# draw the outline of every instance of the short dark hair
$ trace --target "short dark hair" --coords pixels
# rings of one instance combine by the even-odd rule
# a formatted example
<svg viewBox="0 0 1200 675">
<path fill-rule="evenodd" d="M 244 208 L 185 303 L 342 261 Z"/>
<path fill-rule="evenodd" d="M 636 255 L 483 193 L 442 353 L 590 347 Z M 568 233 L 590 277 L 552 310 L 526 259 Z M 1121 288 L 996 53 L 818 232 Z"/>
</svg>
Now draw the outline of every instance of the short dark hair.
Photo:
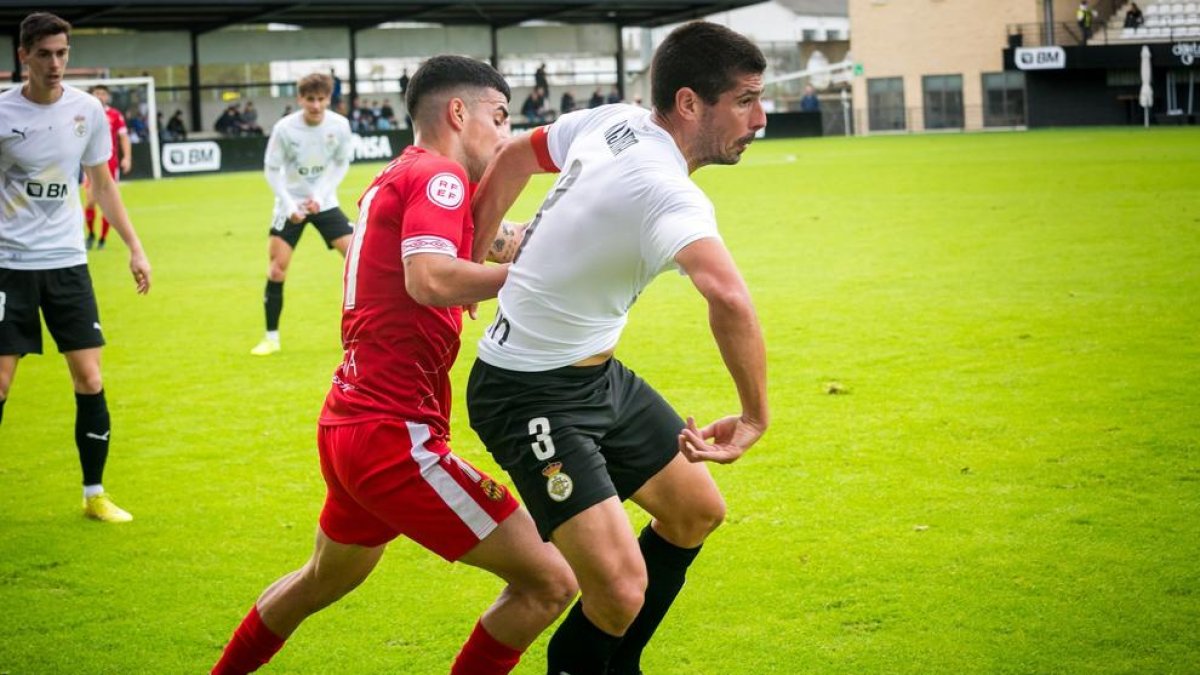
<svg viewBox="0 0 1200 675">
<path fill-rule="evenodd" d="M 674 111 L 676 92 L 683 87 L 691 88 L 707 104 L 714 104 L 721 95 L 735 86 L 735 79 L 742 75 L 763 73 L 766 68 L 766 61 L 760 49 L 746 37 L 718 24 L 702 21 L 695 21 L 683 25 L 672 31 L 654 53 L 651 68 L 651 98 L 654 108 L 663 113 Z"/>
<path fill-rule="evenodd" d="M 65 34 L 69 37 L 71 29 L 71 24 L 54 14 L 45 12 L 37 12 L 29 15 L 23 20 L 20 26 L 19 45 L 28 53 L 32 51 L 36 43 L 46 37 L 59 34 Z"/>
<path fill-rule="evenodd" d="M 453 88 L 465 86 L 470 87 L 495 89 L 503 94 L 506 100 L 511 100 L 511 91 L 507 82 L 491 65 L 466 57 L 450 55 L 442 55 L 433 57 L 424 62 L 411 77 L 405 96 L 405 101 L 409 116 L 416 120 L 422 100 L 430 96 Z"/>
</svg>

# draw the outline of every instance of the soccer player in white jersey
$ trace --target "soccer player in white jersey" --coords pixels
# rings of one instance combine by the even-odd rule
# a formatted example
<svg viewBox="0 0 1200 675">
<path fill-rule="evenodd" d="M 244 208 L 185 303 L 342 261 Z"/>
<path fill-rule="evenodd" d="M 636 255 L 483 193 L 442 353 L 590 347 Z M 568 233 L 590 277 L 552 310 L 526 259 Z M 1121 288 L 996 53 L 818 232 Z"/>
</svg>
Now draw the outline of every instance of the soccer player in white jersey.
<svg viewBox="0 0 1200 675">
<path fill-rule="evenodd" d="M 712 204 L 688 175 L 708 164 L 734 164 L 767 121 L 760 101 L 766 60 L 748 39 L 714 23 L 694 22 L 674 30 L 657 50 L 651 67 L 653 111 L 620 103 L 572 113 L 507 144 L 490 167 L 475 198 L 476 242 L 490 241 L 503 215 L 533 172 L 561 172 L 529 229 L 498 298 L 497 317 L 482 338 L 466 392 L 470 422 L 496 460 L 511 475 L 543 538 L 555 543 L 574 570 L 583 594 L 548 644 L 548 672 L 638 674 L 642 652 L 683 585 L 686 571 L 706 538 L 724 519 L 725 503 L 704 462 L 733 463 L 761 437 L 769 423 L 764 342 L 748 289 L 719 235 Z M 678 267 L 707 301 L 710 327 L 740 399 L 741 411 L 700 428 L 690 419 L 685 423 L 660 395 L 612 356 L 630 308 L 655 275 Z M 653 516 L 636 540 L 620 501 L 630 498 Z"/>
<path fill-rule="evenodd" d="M 0 418 L 21 356 L 43 352 L 39 309 L 69 369 L 76 397 L 75 436 L 83 474 L 84 515 L 105 522 L 131 521 L 131 515 L 115 505 L 104 491 L 102 477 L 109 449 L 110 421 L 100 370 L 101 346 L 105 344 L 87 263 L 81 221 L 78 172 L 82 164 L 95 198 L 130 251 L 130 268 L 139 294 L 149 291 L 151 268 L 107 166 L 112 150 L 105 110 L 95 97 L 61 83 L 68 61 L 70 24 L 51 13 L 32 13 L 21 23 L 18 56 L 30 75 L 26 85 L 0 93 L 0 352 Z"/>
<path fill-rule="evenodd" d="M 269 267 L 264 299 L 266 322 L 266 335 L 250 352 L 263 357 L 280 351 L 279 321 L 283 305 L 283 286 L 294 250 L 307 224 L 314 225 L 330 250 L 335 248 L 344 256 L 352 235 L 352 229 L 338 202 L 337 188 L 348 171 L 353 152 L 353 138 L 347 118 L 327 109 L 334 83 L 328 74 L 314 73 L 300 79 L 298 83 L 299 110 L 279 120 L 272 130 L 264 159 L 266 179 L 275 195 L 275 204 L 269 239 Z"/>
</svg>

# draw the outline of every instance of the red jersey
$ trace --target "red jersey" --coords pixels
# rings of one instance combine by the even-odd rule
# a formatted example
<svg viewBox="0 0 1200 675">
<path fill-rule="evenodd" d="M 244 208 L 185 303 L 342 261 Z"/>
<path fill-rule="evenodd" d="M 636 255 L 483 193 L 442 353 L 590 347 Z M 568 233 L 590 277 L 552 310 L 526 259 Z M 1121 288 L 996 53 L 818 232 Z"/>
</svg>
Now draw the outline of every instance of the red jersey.
<svg viewBox="0 0 1200 675">
<path fill-rule="evenodd" d="M 470 191 L 465 170 L 456 162 L 411 145 L 378 175 L 359 201 L 360 213 L 346 257 L 342 327 L 344 359 L 336 371 L 319 420 L 322 425 L 337 425 L 377 419 L 399 419 L 427 424 L 435 438 L 448 438 L 451 397 L 449 373 L 460 348 L 462 307 L 432 307 L 417 303 L 406 291 L 403 257 L 418 253 L 434 253 L 470 260 L 474 229 L 470 208 Z"/>
<path fill-rule="evenodd" d="M 112 154 L 108 161 L 108 165 L 111 171 L 118 166 L 120 159 L 120 144 L 119 137 L 121 133 L 127 133 L 127 129 L 125 119 L 121 113 L 115 108 L 110 106 L 106 106 L 105 111 L 108 121 L 111 136 L 112 150 Z"/>
</svg>

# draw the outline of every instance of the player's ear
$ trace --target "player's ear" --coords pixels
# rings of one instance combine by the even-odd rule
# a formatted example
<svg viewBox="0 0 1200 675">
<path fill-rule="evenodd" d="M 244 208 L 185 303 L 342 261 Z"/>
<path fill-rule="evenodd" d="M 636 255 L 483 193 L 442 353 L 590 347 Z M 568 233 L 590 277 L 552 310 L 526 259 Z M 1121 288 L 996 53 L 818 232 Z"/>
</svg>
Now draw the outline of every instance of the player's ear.
<svg viewBox="0 0 1200 675">
<path fill-rule="evenodd" d="M 676 91 L 675 98 L 675 110 L 685 119 L 691 120 L 699 118 L 700 112 L 700 99 L 694 90 L 689 87 L 682 87 Z"/>
<path fill-rule="evenodd" d="M 465 102 L 460 97 L 453 97 L 449 100 L 447 112 L 449 123 L 454 130 L 459 131 L 464 127 L 466 122 L 467 110 Z"/>
</svg>

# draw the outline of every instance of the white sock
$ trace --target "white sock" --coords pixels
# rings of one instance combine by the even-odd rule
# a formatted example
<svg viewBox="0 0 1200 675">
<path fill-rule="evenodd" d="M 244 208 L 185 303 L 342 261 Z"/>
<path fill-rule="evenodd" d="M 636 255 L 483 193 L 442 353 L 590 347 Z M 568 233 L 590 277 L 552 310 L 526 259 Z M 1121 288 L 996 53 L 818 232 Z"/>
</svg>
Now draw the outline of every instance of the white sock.
<svg viewBox="0 0 1200 675">
<path fill-rule="evenodd" d="M 83 495 L 85 499 L 95 496 L 104 492 L 103 484 L 96 484 L 92 485 L 85 485 L 83 488 Z"/>
<path fill-rule="evenodd" d="M 279 342 L 280 338 L 278 329 L 273 331 L 266 331 L 265 338 L 274 342 Z"/>
</svg>

